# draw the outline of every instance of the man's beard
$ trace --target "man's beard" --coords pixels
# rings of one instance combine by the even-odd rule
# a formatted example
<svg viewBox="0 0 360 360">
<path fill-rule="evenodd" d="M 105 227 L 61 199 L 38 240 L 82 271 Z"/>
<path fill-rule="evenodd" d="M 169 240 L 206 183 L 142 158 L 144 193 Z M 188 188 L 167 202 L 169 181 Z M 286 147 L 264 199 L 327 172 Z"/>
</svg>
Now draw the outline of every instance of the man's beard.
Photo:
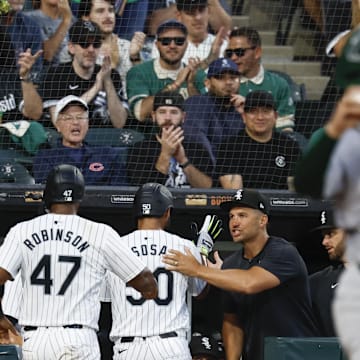
<svg viewBox="0 0 360 360">
<path fill-rule="evenodd" d="M 160 52 L 160 57 L 166 64 L 170 65 L 174 65 L 178 64 L 181 60 L 181 59 L 172 60 L 165 58 Z"/>
<path fill-rule="evenodd" d="M 229 95 L 219 95 L 215 93 L 210 90 L 209 89 L 209 94 L 215 97 L 217 103 L 223 105 L 223 106 L 227 106 L 231 105 L 230 99 L 231 101 L 231 96 Z"/>
</svg>

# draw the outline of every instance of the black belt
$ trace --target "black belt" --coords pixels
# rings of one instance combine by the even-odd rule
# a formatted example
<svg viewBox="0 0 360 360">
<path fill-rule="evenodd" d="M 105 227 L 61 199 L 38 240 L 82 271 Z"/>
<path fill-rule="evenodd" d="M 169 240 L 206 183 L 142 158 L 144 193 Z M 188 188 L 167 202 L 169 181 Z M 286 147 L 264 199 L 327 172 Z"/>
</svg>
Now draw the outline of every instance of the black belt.
<svg viewBox="0 0 360 360">
<path fill-rule="evenodd" d="M 72 325 L 67 325 L 61 326 L 64 328 L 81 329 L 83 328 L 83 325 L 79 324 L 70 324 Z M 39 328 L 36 326 L 25 326 L 23 327 L 24 331 L 35 331 Z M 47 325 L 46 328 L 49 328 Z"/>
<path fill-rule="evenodd" d="M 159 334 L 159 337 L 163 339 L 168 338 L 176 337 L 178 336 L 176 332 L 174 330 L 173 332 L 163 333 L 164 334 Z M 122 343 L 129 343 L 134 341 L 135 337 L 122 337 L 120 341 Z M 145 337 L 140 337 L 144 340 L 147 338 Z"/>
</svg>

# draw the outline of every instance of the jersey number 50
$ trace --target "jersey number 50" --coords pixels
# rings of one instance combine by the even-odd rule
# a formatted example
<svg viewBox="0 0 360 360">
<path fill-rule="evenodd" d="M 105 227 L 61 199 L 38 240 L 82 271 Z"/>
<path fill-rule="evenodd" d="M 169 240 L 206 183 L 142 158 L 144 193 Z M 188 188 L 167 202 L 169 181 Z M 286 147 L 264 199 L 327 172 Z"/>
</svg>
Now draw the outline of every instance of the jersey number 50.
<svg viewBox="0 0 360 360">
<path fill-rule="evenodd" d="M 156 303 L 158 305 L 167 305 L 172 301 L 173 297 L 173 273 L 165 269 L 166 268 L 158 267 L 153 273 L 154 276 L 158 283 L 159 283 L 159 276 L 162 275 L 167 277 L 167 296 L 164 298 L 159 298 L 159 296 L 153 299 Z M 133 305 L 141 305 L 147 300 L 142 297 L 139 299 L 134 299 L 132 296 L 128 295 L 127 297 L 126 295 L 127 300 Z"/>
</svg>

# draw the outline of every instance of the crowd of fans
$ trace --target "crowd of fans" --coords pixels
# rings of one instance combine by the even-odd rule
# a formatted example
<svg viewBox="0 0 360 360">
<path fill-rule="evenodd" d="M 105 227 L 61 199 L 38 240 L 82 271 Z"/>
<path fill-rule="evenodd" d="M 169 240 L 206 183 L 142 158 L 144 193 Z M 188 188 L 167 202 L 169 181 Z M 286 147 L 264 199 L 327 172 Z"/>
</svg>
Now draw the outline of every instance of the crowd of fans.
<svg viewBox="0 0 360 360">
<path fill-rule="evenodd" d="M 139 185 L 152 179 L 172 187 L 221 187 L 234 190 L 241 186 L 274 189 L 290 189 L 294 166 L 306 142 L 306 136 L 297 132 L 294 99 L 289 84 L 282 76 L 264 68 L 262 61 L 262 42 L 258 31 L 251 27 L 232 28 L 232 17 L 227 3 L 219 0 L 178 0 L 176 4 L 142 0 L 127 2 L 126 6 L 112 0 L 82 0 L 78 5 L 67 0 L 38 0 L 24 6 L 24 1 L 3 0 L 4 4 L 1 15 L 0 37 L 1 125 L 1 149 L 13 149 L 29 156 L 24 168 L 38 184 L 43 182 L 50 167 L 62 161 L 76 165 L 83 171 L 113 173 L 113 166 L 103 161 L 104 153 L 86 140 L 87 130 L 94 128 L 114 128 L 135 130 L 143 135 L 143 141 L 127 146 L 127 156 L 116 168 L 122 173 L 114 183 L 114 176 L 90 176 L 89 185 Z M 71 116 L 65 123 L 54 115 L 58 101 L 70 95 L 81 98 L 87 106 L 85 117 Z M 53 142 L 28 132 L 29 123 L 38 122 L 46 134 L 51 130 L 59 132 L 61 140 Z M 167 146 L 175 134 L 181 135 L 181 147 Z M 165 111 L 169 106 L 178 110 L 180 118 L 174 120 L 174 114 Z M 24 146 L 25 138 L 31 145 L 31 155 Z M 159 170 L 158 157 L 163 160 L 166 152 L 165 161 Z M 9 175 L 5 180 L 22 181 Z M 67 141 L 76 135 L 76 141 Z M 129 16 L 134 11 L 138 12 L 136 16 Z M 186 154 L 179 155 L 179 148 Z M 15 129 L 7 123 L 15 123 Z M 6 171 L 11 173 L 11 165 Z"/>
</svg>

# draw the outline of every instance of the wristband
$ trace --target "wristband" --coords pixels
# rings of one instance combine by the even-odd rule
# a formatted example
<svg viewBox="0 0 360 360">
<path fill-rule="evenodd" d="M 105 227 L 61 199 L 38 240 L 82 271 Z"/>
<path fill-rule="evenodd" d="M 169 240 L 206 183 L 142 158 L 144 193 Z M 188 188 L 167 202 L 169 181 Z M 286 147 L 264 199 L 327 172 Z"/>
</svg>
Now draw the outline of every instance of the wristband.
<svg viewBox="0 0 360 360">
<path fill-rule="evenodd" d="M 190 165 L 191 165 L 191 161 L 189 160 L 187 161 L 183 164 L 179 164 L 182 169 L 184 169 Z"/>
<path fill-rule="evenodd" d="M 19 76 L 19 80 L 23 82 L 30 83 L 32 82 L 31 76 L 23 76 L 25 77 Z"/>
</svg>

